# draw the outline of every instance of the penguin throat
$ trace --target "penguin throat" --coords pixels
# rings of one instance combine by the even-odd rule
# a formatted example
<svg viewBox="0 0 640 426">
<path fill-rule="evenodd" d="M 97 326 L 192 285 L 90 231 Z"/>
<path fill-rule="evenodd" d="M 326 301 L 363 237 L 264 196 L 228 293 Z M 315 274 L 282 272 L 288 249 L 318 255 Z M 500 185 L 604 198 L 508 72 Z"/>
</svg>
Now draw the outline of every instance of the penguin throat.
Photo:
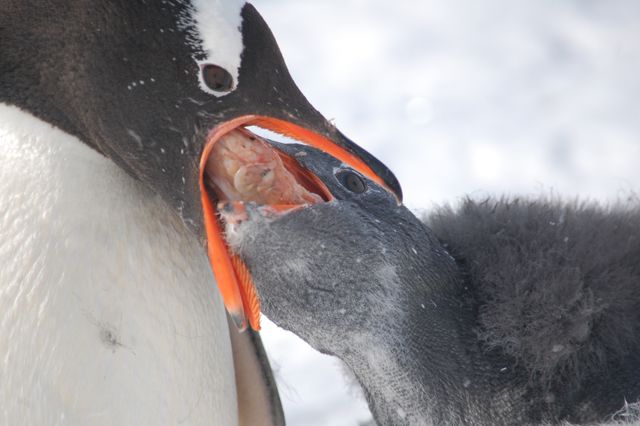
<svg viewBox="0 0 640 426">
<path fill-rule="evenodd" d="M 327 199 L 326 191 L 318 186 L 310 174 L 284 153 L 275 149 L 265 141 L 245 129 L 241 128 L 227 133 L 214 144 L 206 164 L 205 175 L 205 186 L 214 192 L 216 199 L 220 202 L 251 202 L 262 205 L 287 206 L 306 206 L 322 202 Z"/>
</svg>

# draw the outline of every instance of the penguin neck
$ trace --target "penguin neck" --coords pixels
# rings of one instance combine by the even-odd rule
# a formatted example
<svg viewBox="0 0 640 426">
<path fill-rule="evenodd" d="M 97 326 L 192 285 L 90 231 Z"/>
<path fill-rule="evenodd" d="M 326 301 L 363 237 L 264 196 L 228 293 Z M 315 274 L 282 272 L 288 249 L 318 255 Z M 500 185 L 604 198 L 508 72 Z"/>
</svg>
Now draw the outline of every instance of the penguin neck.
<svg viewBox="0 0 640 426">
<path fill-rule="evenodd" d="M 491 359 L 481 351 L 479 342 L 474 333 L 475 317 L 473 306 L 473 295 L 469 292 L 453 259 L 441 247 L 435 250 L 425 246 L 417 252 L 429 253 L 428 257 L 414 258 L 415 265 L 403 265 L 400 279 L 407 292 L 404 298 L 403 313 L 394 318 L 381 318 L 374 336 L 368 335 L 338 356 L 351 368 L 362 386 L 375 419 L 379 424 L 400 425 L 424 425 L 427 418 L 434 424 L 467 425 L 501 424 L 518 418 L 518 404 L 514 399 L 521 389 L 509 366 L 498 358 Z M 429 271 L 420 275 L 414 271 Z M 441 266 L 434 271 L 434 263 Z"/>
<path fill-rule="evenodd" d="M 202 248 L 160 198 L 129 177 L 113 163 L 73 137 L 15 107 L 0 103 L 0 264 L 0 342 L 11 342 L 11 346 L 0 344 L 0 401 L 4 401 L 1 424 L 46 424 L 54 422 L 86 424 L 142 424 L 209 422 L 221 425 L 237 424 L 237 413 L 234 370 L 225 313 Z"/>
</svg>

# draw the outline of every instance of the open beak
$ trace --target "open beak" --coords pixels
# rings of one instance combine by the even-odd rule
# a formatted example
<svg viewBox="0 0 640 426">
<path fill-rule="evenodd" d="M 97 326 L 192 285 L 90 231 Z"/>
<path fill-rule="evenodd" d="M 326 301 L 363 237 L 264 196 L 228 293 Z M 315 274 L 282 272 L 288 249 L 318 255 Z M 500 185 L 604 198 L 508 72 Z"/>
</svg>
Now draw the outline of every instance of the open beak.
<svg viewBox="0 0 640 426">
<path fill-rule="evenodd" d="M 247 126 L 255 126 L 275 132 L 321 150 L 348 165 L 394 193 L 366 162 L 329 139 L 305 128 L 280 119 L 265 116 L 245 115 L 221 124 L 212 129 L 207 138 L 200 161 L 200 174 L 199 181 L 210 263 L 226 308 L 239 330 L 243 330 L 250 326 L 255 330 L 260 330 L 260 302 L 249 272 L 243 261 L 228 248 L 224 235 L 219 211 L 224 205 L 237 211 L 242 211 L 245 198 L 240 196 L 234 200 L 225 199 L 224 192 L 212 184 L 211 176 L 215 171 L 217 162 L 224 162 L 226 158 L 218 158 L 215 148 L 217 143 L 233 132 L 248 140 L 260 139 L 247 130 Z M 302 168 L 295 160 L 279 150 L 275 150 L 279 158 L 274 159 L 291 179 L 298 191 L 287 191 L 287 196 L 279 194 L 262 203 L 273 212 L 280 212 L 299 208 L 319 202 L 330 201 L 333 197 L 321 180 L 308 170 Z M 267 168 L 263 173 L 272 173 L 271 169 Z M 238 174 L 232 164 L 232 173 Z"/>
</svg>

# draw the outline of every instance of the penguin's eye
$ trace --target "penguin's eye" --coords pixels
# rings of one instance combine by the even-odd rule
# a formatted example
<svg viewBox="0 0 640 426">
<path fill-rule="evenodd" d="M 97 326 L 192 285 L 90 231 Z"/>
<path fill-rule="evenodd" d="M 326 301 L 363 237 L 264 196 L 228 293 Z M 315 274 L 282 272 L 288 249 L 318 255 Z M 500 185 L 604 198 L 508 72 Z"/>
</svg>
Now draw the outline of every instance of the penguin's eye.
<svg viewBox="0 0 640 426">
<path fill-rule="evenodd" d="M 212 64 L 207 64 L 202 67 L 202 78 L 207 87 L 212 91 L 221 92 L 225 92 L 230 91 L 233 87 L 233 79 L 230 73 L 225 69 L 219 66 Z"/>
<path fill-rule="evenodd" d="M 345 188 L 354 193 L 362 193 L 366 191 L 367 187 L 365 180 L 359 175 L 352 171 L 346 170 L 339 172 L 335 175 L 339 181 Z"/>
</svg>

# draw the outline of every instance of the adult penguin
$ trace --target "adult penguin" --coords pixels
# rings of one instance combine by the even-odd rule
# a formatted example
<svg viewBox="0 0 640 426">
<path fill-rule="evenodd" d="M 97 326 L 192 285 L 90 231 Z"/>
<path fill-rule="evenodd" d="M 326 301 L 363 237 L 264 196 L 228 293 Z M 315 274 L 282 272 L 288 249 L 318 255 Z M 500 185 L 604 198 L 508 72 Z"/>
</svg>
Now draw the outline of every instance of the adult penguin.
<svg viewBox="0 0 640 426">
<path fill-rule="evenodd" d="M 636 424 L 640 421 L 640 263 L 640 208 L 636 202 L 613 208 L 548 200 L 465 200 L 459 209 L 442 208 L 423 223 L 381 186 L 345 164 L 310 147 L 273 144 L 309 169 L 325 185 L 326 201 L 278 214 L 269 206 L 231 203 L 221 211 L 227 224 L 229 242 L 247 263 L 262 300 L 265 314 L 277 324 L 297 334 L 318 350 L 341 358 L 362 387 L 377 425 L 503 425 Z"/>
<path fill-rule="evenodd" d="M 213 143 L 228 133 L 253 124 L 284 133 L 328 151 L 400 194 L 396 179 L 382 164 L 346 138 L 311 107 L 292 81 L 268 27 L 253 7 L 241 1 L 192 0 L 91 2 L 79 0 L 1 0 L 0 9 L 0 287 L 0 424 L 281 424 L 283 419 L 274 385 L 257 334 L 238 334 L 235 328 L 259 327 L 259 315 L 250 281 L 242 279 L 243 264 L 227 252 L 203 178 Z M 211 265 L 233 324 L 229 330 L 221 301 L 213 288 Z"/>
</svg>

